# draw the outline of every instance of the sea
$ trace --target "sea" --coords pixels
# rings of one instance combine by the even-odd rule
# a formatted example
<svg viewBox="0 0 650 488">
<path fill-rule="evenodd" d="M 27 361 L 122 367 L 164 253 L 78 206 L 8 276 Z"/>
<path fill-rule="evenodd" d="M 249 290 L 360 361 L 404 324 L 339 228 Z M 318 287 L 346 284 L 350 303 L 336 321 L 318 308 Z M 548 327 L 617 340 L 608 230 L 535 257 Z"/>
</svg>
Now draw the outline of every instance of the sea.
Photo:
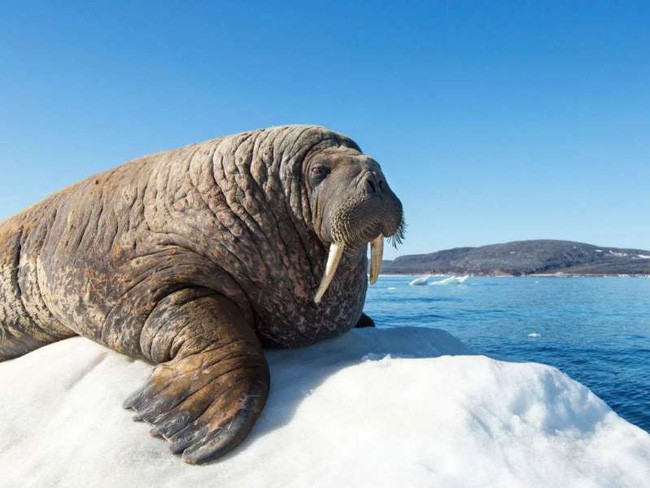
<svg viewBox="0 0 650 488">
<path fill-rule="evenodd" d="M 364 311 L 373 318 L 378 327 L 416 326 L 443 329 L 460 339 L 475 353 L 506 361 L 538 362 L 554 366 L 588 387 L 624 419 L 650 432 L 650 278 L 617 277 L 469 277 L 461 282 L 433 276 L 425 286 L 408 285 L 416 276 L 399 276 L 381 275 L 375 285 L 369 288 Z"/>
</svg>

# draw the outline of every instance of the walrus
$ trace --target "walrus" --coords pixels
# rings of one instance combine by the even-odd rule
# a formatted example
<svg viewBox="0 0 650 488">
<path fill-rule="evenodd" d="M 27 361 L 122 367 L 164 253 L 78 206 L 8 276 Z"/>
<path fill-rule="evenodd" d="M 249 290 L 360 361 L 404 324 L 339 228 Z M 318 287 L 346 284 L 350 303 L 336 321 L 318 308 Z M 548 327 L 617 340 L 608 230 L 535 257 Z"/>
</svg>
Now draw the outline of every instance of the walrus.
<svg viewBox="0 0 650 488">
<path fill-rule="evenodd" d="M 378 163 L 365 154 L 351 138 L 318 126 L 283 126 L 238 134 L 140 158 L 66 188 L 0 224 L 0 361 L 8 360 L 55 341 L 81 335 L 118 352 L 156 365 L 148 382 L 126 400 L 123 407 L 135 410 L 136 418 L 152 425 L 151 433 L 170 441 L 171 451 L 190 464 L 217 459 L 243 441 L 263 409 L 269 392 L 270 376 L 262 348 L 296 348 L 342 334 L 356 325 L 372 325 L 372 319 L 362 314 L 368 280 L 367 245 L 371 247 L 369 282 L 376 281 L 380 268 L 385 237 L 399 243 L 404 234 L 403 206 L 390 188 Z"/>
</svg>

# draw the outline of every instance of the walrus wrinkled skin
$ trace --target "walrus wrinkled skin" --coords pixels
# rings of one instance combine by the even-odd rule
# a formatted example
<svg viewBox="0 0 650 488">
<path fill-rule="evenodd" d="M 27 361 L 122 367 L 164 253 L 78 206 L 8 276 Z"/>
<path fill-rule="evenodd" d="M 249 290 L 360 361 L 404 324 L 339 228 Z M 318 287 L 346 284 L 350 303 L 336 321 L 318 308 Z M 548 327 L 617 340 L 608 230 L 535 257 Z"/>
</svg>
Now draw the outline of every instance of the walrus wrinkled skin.
<svg viewBox="0 0 650 488">
<path fill-rule="evenodd" d="M 357 325 L 372 325 L 372 320 L 361 314 L 367 287 L 367 244 L 372 241 L 371 279 L 376 279 L 384 235 L 399 241 L 403 231 L 402 206 L 387 184 L 378 164 L 346 136 L 315 126 L 285 126 L 233 135 L 138 159 L 67 188 L 0 224 L 0 361 L 14 358 L 44 345 L 76 335 L 87 337 L 116 351 L 157 365 L 147 383 L 124 402 L 136 411 L 136 419 L 153 424 L 152 433 L 170 441 L 172 451 L 191 464 L 220 457 L 243 441 L 263 409 L 269 390 L 269 371 L 261 347 L 300 347 L 338 335 Z"/>
</svg>

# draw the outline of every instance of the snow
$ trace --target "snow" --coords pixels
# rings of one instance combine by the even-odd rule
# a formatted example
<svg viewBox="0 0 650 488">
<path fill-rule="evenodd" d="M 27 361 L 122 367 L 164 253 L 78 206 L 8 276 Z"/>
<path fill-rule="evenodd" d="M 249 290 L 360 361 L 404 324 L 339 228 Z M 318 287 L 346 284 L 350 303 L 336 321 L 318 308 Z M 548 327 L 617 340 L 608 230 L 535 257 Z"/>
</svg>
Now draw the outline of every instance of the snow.
<svg viewBox="0 0 650 488">
<path fill-rule="evenodd" d="M 609 253 L 610 254 L 617 257 L 627 257 L 628 255 L 627 253 L 619 252 L 610 250 Z"/>
<path fill-rule="evenodd" d="M 444 331 L 420 328 L 354 330 L 338 339 L 300 350 L 268 352 L 273 382 L 268 405 L 250 437 L 236 451 L 220 461 L 204 466 L 189 466 L 168 452 L 166 442 L 149 436 L 147 425 L 131 421 L 131 412 L 121 409 L 122 400 L 142 383 L 152 367 L 107 350 L 81 337 L 51 345 L 18 359 L 0 364 L 0 487 L 151 487 L 205 486 L 326 487 L 441 486 L 464 487 L 504 486 L 511 487 L 563 486 L 595 487 L 642 486 L 650 477 L 650 435 L 620 418 L 589 390 L 552 367 L 531 363 L 508 363 L 470 354 L 462 343 Z"/>
</svg>

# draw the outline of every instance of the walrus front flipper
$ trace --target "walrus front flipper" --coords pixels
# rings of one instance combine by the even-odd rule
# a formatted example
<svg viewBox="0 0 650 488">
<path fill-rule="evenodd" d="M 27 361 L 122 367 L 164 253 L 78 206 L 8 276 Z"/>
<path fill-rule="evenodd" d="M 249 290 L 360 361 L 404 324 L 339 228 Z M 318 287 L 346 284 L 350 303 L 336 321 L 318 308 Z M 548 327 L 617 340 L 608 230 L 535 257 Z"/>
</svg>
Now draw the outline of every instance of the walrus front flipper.
<svg viewBox="0 0 650 488">
<path fill-rule="evenodd" d="M 375 324 L 373 319 L 364 313 L 362 313 L 360 318 L 355 326 L 355 328 L 360 328 L 375 327 Z"/>
<path fill-rule="evenodd" d="M 200 296 L 188 302 L 186 298 L 172 298 L 161 304 L 148 320 L 143 335 L 152 334 L 151 343 L 152 359 L 166 349 L 172 359 L 157 366 L 147 384 L 128 398 L 123 406 L 137 411 L 136 420 L 143 420 L 153 425 L 152 433 L 163 437 L 171 442 L 171 451 L 182 454 L 182 459 L 191 464 L 204 462 L 217 458 L 239 445 L 249 432 L 264 407 L 269 389 L 269 370 L 258 339 L 238 308 L 229 300 L 220 296 Z"/>
</svg>

